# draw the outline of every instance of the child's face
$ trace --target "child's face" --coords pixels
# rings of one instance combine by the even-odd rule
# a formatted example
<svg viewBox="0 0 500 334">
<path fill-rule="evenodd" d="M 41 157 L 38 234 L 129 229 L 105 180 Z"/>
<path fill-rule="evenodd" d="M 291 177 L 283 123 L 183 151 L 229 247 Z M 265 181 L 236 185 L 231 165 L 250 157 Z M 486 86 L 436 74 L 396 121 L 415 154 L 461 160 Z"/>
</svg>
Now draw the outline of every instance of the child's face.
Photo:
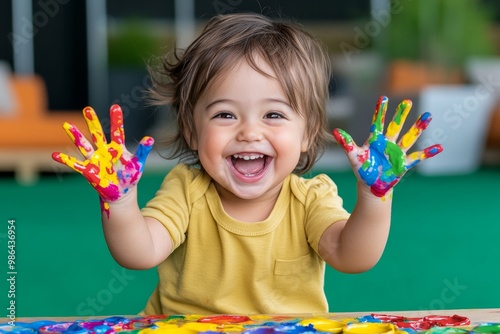
<svg viewBox="0 0 500 334">
<path fill-rule="evenodd" d="M 290 107 L 288 99 L 270 67 L 261 59 L 257 57 L 256 62 L 259 68 L 272 76 L 267 77 L 256 71 L 243 59 L 227 75 L 210 86 L 198 101 L 194 109 L 194 118 L 196 130 L 195 140 L 191 148 L 197 150 L 201 164 L 214 180 L 222 197 L 227 194 L 226 199 L 235 196 L 241 199 L 259 199 L 263 196 L 278 196 L 283 181 L 296 167 L 301 153 L 307 149 L 308 143 L 305 137 L 305 122 L 302 116 Z"/>
</svg>

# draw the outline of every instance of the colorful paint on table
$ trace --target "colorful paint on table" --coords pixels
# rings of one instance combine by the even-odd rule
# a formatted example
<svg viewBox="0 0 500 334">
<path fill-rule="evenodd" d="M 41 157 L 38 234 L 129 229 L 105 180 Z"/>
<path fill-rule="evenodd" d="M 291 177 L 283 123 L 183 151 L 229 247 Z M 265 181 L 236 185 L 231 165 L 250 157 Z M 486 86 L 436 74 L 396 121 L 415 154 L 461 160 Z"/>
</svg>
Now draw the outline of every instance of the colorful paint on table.
<svg viewBox="0 0 500 334">
<path fill-rule="evenodd" d="M 386 314 L 372 314 L 355 318 L 339 318 L 332 314 L 318 316 L 270 315 L 215 315 L 211 316 L 195 315 L 168 315 L 125 317 L 117 316 L 100 319 L 82 320 L 67 322 L 58 322 L 47 320 L 43 320 L 31 322 L 20 322 L 0 324 L 0 333 L 19 333 L 26 334 L 30 333 L 51 334 L 59 333 L 98 334 L 126 333 L 149 334 L 213 334 L 217 333 L 268 334 L 338 333 L 397 333 L 401 334 L 410 333 L 500 333 L 500 323 L 471 324 L 469 318 L 459 315 L 447 316 L 433 315 L 417 318 L 409 318 L 402 316 Z"/>
</svg>

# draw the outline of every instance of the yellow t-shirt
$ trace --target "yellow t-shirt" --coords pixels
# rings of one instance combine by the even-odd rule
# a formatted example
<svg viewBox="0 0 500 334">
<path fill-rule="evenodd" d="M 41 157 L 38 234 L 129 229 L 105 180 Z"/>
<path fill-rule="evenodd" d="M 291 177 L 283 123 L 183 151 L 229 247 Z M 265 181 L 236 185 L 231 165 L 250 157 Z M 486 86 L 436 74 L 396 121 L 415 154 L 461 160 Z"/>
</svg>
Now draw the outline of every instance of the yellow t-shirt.
<svg viewBox="0 0 500 334">
<path fill-rule="evenodd" d="M 159 283 L 149 300 L 143 312 L 147 314 L 249 314 L 327 312 L 328 306 L 324 292 L 324 276 L 325 264 L 318 254 L 318 243 L 323 233 L 331 224 L 348 218 L 349 214 L 342 206 L 342 199 L 338 196 L 336 185 L 325 175 L 319 175 L 309 180 L 292 174 L 286 178 L 275 206 L 268 218 L 263 221 L 250 223 L 235 220 L 225 212 L 215 187 L 209 175 L 195 168 L 190 168 L 182 164 L 175 167 L 166 177 L 155 197 L 142 210 L 143 215 L 155 218 L 163 224 L 170 234 L 175 251 L 158 266 Z"/>
</svg>

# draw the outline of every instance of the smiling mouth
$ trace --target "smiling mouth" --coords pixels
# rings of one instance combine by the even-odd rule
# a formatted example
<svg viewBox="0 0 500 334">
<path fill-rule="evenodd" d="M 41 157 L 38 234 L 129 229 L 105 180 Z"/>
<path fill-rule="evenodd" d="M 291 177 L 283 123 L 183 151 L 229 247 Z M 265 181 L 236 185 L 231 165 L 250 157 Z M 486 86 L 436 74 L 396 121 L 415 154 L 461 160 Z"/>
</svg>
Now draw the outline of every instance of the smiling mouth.
<svg viewBox="0 0 500 334">
<path fill-rule="evenodd" d="M 265 171 L 271 157 L 261 154 L 234 154 L 228 159 L 231 163 L 235 170 L 246 177 L 250 177 L 258 175 Z"/>
</svg>

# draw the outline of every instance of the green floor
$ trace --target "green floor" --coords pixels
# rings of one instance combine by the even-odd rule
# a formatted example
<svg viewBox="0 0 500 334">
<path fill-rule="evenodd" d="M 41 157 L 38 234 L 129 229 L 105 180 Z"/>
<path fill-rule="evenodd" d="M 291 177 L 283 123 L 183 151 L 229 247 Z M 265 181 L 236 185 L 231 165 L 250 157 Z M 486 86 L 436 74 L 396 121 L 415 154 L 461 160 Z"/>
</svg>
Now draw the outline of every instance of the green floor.
<svg viewBox="0 0 500 334">
<path fill-rule="evenodd" d="M 369 272 L 355 275 L 347 275 L 328 270 L 325 287 L 332 311 L 366 311 L 473 308 L 500 307 L 500 169 L 489 168 L 471 175 L 442 177 L 425 177 L 416 173 L 409 175 L 398 185 L 394 200 L 393 223 L 387 248 L 379 264 Z M 16 221 L 16 253 L 15 298 L 8 297 L 10 286 L 5 278 L 0 285 L 1 307 L 5 313 L 11 299 L 16 301 L 16 316 L 75 316 L 121 314 L 133 314 L 140 310 L 156 283 L 156 271 L 132 271 L 121 269 L 109 255 L 101 231 L 97 195 L 79 174 L 45 175 L 36 186 L 24 187 L 17 185 L 12 178 L 3 176 L 0 180 L 1 225 L 0 238 L 5 276 L 9 278 L 7 264 L 7 223 L 10 218 Z M 354 179 L 351 172 L 329 173 L 337 183 L 348 209 L 352 208 L 354 201 Z M 162 175 L 145 174 L 139 186 L 141 205 L 152 196 L 162 180 Z"/>
</svg>

